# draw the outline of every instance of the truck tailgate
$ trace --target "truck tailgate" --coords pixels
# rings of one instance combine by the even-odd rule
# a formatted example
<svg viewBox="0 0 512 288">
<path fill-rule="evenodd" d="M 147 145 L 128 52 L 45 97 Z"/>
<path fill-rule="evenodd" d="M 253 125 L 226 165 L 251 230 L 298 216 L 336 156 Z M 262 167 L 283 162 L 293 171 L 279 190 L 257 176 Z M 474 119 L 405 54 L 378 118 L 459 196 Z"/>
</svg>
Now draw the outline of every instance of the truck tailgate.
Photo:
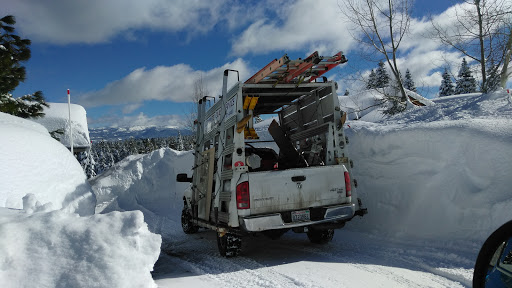
<svg viewBox="0 0 512 288">
<path fill-rule="evenodd" d="M 279 171 L 269 171 L 248 173 L 251 208 L 251 215 L 280 212 L 284 211 L 305 209 L 310 207 L 314 207 L 343 204 L 351 201 L 350 197 L 346 196 L 344 172 L 347 170 L 341 165 L 334 165 L 332 166 L 319 166 L 304 168 L 291 169 Z"/>
</svg>

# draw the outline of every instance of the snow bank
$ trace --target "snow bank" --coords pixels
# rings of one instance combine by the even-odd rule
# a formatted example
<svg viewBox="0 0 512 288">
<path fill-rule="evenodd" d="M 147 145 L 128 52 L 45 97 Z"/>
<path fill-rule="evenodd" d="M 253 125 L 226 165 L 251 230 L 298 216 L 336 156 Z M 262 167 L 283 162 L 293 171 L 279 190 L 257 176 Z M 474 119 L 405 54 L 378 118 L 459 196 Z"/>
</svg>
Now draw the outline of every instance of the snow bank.
<svg viewBox="0 0 512 288">
<path fill-rule="evenodd" d="M 94 215 L 96 199 L 79 163 L 62 144 L 50 137 L 46 128 L 34 122 L 6 114 L 0 113 L 0 179 L 0 206 L 0 210 L 0 286 L 5 287 L 156 287 L 150 273 L 160 253 L 161 237 L 149 232 L 142 213 L 138 211 L 128 212 L 115 212 L 104 215 Z"/>
<path fill-rule="evenodd" d="M 54 209 L 62 209 L 82 215 L 93 215 L 96 202 L 92 190 L 80 165 L 70 152 L 59 142 L 50 137 L 47 130 L 41 125 L 28 120 L 6 114 L 0 112 L 0 148 L 0 184 L 0 207 L 4 207 L 21 209 L 23 207 L 22 198 L 29 193 L 36 195 L 37 199 L 43 203 L 51 202 Z"/>
<path fill-rule="evenodd" d="M 349 224 L 352 229 L 370 231 L 383 235 L 442 240 L 470 239 L 481 242 L 498 227 L 512 218 L 512 177 L 512 107 L 506 98 L 492 95 L 457 97 L 430 107 L 417 108 L 379 123 L 356 121 L 349 122 L 350 155 L 355 163 L 354 173 L 359 185 L 358 190 L 370 213 L 364 217 Z"/>
<path fill-rule="evenodd" d="M 82 217 L 62 211 L 41 212 L 31 213 L 35 211 L 45 210 L 42 206 L 34 205 L 34 196 L 25 197 L 26 203 L 24 211 L 0 208 L 0 269 L 0 282 L 3 288 L 18 287 L 156 287 L 150 272 L 159 255 L 161 240 L 159 236 L 149 232 L 140 211 L 126 212 L 115 212 L 104 215 L 97 215 Z"/>
<path fill-rule="evenodd" d="M 64 134 L 58 135 L 62 144 L 67 147 L 71 146 L 69 135 L 69 118 L 68 103 L 48 103 L 50 107 L 45 107 L 44 111 L 45 115 L 44 117 L 31 119 L 33 121 L 39 123 L 45 127 L 51 132 L 61 129 L 63 130 Z M 86 115 L 86 111 L 82 106 L 75 104 L 71 104 L 70 107 L 71 113 L 73 140 L 73 146 L 76 148 L 85 148 L 90 147 L 90 141 Z"/>
<path fill-rule="evenodd" d="M 130 156 L 119 162 L 114 166 L 91 181 L 98 203 L 96 213 L 107 213 L 111 211 L 121 211 L 142 210 L 151 231 L 166 237 L 176 232 L 177 226 L 181 230 L 180 217 L 183 206 L 183 192 L 189 184 L 185 183 L 176 183 L 176 175 L 180 173 L 188 173 L 190 177 L 193 164 L 193 156 L 191 152 L 179 152 L 168 148 L 164 148 L 145 155 Z"/>
</svg>

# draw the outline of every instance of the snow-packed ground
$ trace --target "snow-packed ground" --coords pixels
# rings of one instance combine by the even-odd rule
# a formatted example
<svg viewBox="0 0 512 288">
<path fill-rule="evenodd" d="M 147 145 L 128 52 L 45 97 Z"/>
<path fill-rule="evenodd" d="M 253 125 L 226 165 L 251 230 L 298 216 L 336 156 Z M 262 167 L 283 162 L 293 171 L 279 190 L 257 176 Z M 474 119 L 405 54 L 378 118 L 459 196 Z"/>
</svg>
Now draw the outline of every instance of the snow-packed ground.
<svg viewBox="0 0 512 288">
<path fill-rule="evenodd" d="M 474 262 L 481 244 L 494 229 L 512 218 L 512 178 L 512 106 L 510 96 L 503 92 L 490 95 L 469 95 L 436 100 L 428 107 L 409 107 L 406 113 L 386 119 L 376 108 L 366 109 L 376 98 L 375 93 L 369 92 L 351 100 L 355 107 L 364 107 L 356 119 L 346 123 L 351 156 L 354 161 L 354 174 L 358 181 L 358 192 L 370 214 L 355 218 L 342 229 L 336 230 L 334 240 L 326 245 L 312 245 L 303 234 L 286 233 L 280 240 L 271 240 L 261 235 L 254 235 L 244 238 L 242 256 L 227 259 L 219 256 L 214 231 L 200 230 L 197 234 L 186 235 L 181 231 L 180 220 L 183 192 L 187 185 L 174 180 L 177 173 L 184 172 L 192 167 L 192 153 L 161 149 L 146 155 L 130 156 L 93 180 L 91 184 L 97 203 L 94 215 L 80 216 L 58 205 L 49 211 L 34 202 L 38 195 L 26 197 L 22 210 L 0 209 L 0 234 L 9 236 L 0 238 L 0 284 L 17 282 L 6 287 L 31 287 L 36 279 L 44 279 L 38 287 L 151 287 L 155 284 L 161 287 L 470 287 Z M 41 194 L 52 192 L 40 185 Z M 73 194 L 72 186 L 62 190 Z M 2 172 L 9 174 L 11 170 L 2 167 Z M 2 185 L 0 196 L 6 192 Z"/>
</svg>

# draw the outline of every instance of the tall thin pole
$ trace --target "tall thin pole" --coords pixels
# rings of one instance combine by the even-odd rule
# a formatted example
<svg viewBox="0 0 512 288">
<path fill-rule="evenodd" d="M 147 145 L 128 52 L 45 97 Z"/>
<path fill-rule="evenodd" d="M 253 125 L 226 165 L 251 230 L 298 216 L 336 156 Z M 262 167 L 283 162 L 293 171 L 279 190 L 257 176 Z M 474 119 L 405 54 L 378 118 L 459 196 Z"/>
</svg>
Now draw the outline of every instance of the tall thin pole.
<svg viewBox="0 0 512 288">
<path fill-rule="evenodd" d="M 71 150 L 71 152 L 74 156 L 73 147 L 73 143 L 72 126 L 71 117 L 70 100 L 70 91 L 71 90 L 67 89 L 68 103 L 69 122 L 69 134 Z"/>
</svg>

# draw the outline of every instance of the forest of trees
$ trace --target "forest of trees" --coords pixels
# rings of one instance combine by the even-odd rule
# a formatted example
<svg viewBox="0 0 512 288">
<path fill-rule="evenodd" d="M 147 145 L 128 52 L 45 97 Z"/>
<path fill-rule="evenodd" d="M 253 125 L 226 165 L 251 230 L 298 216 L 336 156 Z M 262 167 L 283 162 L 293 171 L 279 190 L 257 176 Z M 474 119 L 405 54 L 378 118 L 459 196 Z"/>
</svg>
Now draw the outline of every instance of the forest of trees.
<svg viewBox="0 0 512 288">
<path fill-rule="evenodd" d="M 138 139 L 131 138 L 126 140 L 112 141 L 101 141 L 93 143 L 90 150 L 86 152 L 82 152 L 78 155 L 78 159 L 82 166 L 88 178 L 95 177 L 111 167 L 116 163 L 131 155 L 142 154 L 146 154 L 161 148 L 170 148 L 179 151 L 187 151 L 193 149 L 194 141 L 194 136 L 185 136 L 179 135 L 177 136 L 162 138 Z"/>
</svg>

